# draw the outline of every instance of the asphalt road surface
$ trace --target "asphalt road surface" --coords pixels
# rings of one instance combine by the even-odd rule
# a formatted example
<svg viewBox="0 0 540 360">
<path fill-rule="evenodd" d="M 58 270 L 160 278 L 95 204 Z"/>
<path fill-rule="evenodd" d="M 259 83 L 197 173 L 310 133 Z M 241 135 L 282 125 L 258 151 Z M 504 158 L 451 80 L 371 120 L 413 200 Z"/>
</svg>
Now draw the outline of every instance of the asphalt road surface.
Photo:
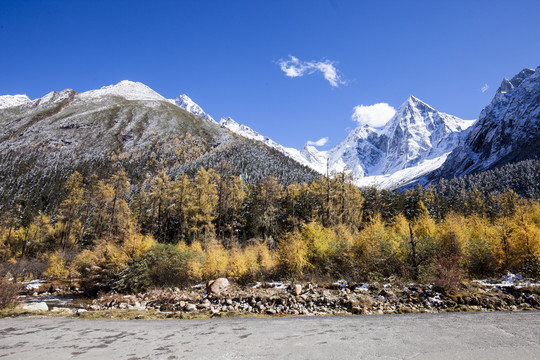
<svg viewBox="0 0 540 360">
<path fill-rule="evenodd" d="M 457 313 L 357 316 L 299 317 L 260 319 L 163 320 L 159 321 L 131 320 L 121 321 L 83 320 L 56 318 L 26 318 L 0 319 L 0 359 L 172 359 L 404 359 L 540 359 L 540 312 L 500 312 L 496 313 Z"/>
</svg>

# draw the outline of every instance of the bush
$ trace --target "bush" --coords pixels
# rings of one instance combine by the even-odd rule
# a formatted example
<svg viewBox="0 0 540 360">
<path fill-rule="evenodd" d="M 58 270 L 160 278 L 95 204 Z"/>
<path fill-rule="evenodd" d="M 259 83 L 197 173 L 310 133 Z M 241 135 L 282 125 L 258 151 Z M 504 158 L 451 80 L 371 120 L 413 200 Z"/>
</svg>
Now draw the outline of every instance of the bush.
<svg viewBox="0 0 540 360">
<path fill-rule="evenodd" d="M 206 259 L 202 271 L 203 278 L 207 280 L 214 279 L 218 277 L 225 276 L 228 270 L 229 256 L 228 252 L 221 243 L 214 239 L 207 241 L 206 255 Z"/>
<path fill-rule="evenodd" d="M 308 257 L 309 253 L 308 248 L 300 233 L 294 232 L 281 241 L 278 246 L 279 262 L 281 270 L 287 275 L 293 276 L 302 276 L 305 269 L 311 267 Z"/>
<path fill-rule="evenodd" d="M 463 272 L 459 266 L 459 258 L 456 256 L 452 256 L 446 257 L 442 256 L 438 256 L 435 262 L 435 274 L 434 285 L 437 287 L 445 289 L 445 290 L 456 289 L 460 283 L 464 280 Z"/>
<path fill-rule="evenodd" d="M 55 253 L 50 256 L 49 260 L 49 264 L 44 274 L 48 278 L 54 280 L 64 280 L 68 278 L 69 274 L 69 270 L 66 266 L 66 262 L 64 258 L 59 255 L 61 254 Z"/>
<path fill-rule="evenodd" d="M 18 290 L 18 286 L 11 282 L 0 280 L 0 309 L 1 309 L 13 306 L 17 301 Z"/>
<path fill-rule="evenodd" d="M 42 277 L 48 266 L 48 260 L 44 255 L 40 258 L 12 259 L 3 263 L 0 263 L 0 278 L 5 276 L 9 274 L 9 277 L 13 277 L 17 281 L 27 280 L 32 279 L 38 279 Z"/>
<path fill-rule="evenodd" d="M 114 289 L 122 292 L 141 292 L 153 287 L 162 287 L 183 286 L 187 285 L 189 279 L 188 274 L 188 265 L 194 255 L 189 248 L 182 249 L 170 244 L 161 244 L 151 247 L 146 253 L 135 259 L 121 271 L 117 275 L 118 279 L 113 286 Z"/>
</svg>

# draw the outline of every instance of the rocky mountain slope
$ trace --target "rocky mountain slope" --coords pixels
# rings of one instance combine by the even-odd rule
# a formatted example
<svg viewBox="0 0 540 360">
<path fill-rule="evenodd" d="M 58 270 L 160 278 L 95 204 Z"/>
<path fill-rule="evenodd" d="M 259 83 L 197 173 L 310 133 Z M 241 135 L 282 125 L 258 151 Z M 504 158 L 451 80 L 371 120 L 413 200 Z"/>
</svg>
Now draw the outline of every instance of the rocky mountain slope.
<svg viewBox="0 0 540 360">
<path fill-rule="evenodd" d="M 116 168 L 123 166 L 134 184 L 139 183 L 149 174 L 161 167 L 168 169 L 171 175 L 196 171 L 199 166 L 210 163 L 219 168 L 221 163 L 228 162 L 237 173 L 247 179 L 255 181 L 270 175 L 278 177 L 286 184 L 295 181 L 312 181 L 318 174 L 265 145 L 234 134 L 213 121 L 194 115 L 168 100 L 141 83 L 123 81 L 118 84 L 82 93 L 69 89 L 58 92 L 52 92 L 39 99 L 33 100 L 22 97 L 2 97 L 2 103 L 6 104 L 0 111 L 0 207 L 22 197 L 39 208 L 47 207 L 59 192 L 64 179 L 76 170 L 88 175 L 95 172 L 99 175 L 107 175 Z"/>
<path fill-rule="evenodd" d="M 524 69 L 510 80 L 505 78 L 490 104 L 482 110 L 477 123 L 472 127 L 464 143 L 453 151 L 439 171 L 430 175 L 430 179 L 435 179 L 440 177 L 451 178 L 495 168 L 505 164 L 528 159 L 538 158 L 540 154 L 540 66 L 536 70 Z"/>
</svg>

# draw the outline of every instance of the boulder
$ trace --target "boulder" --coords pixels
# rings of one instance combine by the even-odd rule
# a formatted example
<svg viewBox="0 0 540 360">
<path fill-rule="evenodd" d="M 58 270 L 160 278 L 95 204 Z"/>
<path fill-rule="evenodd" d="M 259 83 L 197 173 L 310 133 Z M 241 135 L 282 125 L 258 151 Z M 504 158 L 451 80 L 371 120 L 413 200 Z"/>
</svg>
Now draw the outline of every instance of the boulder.
<svg viewBox="0 0 540 360">
<path fill-rule="evenodd" d="M 32 302 L 34 303 L 23 304 L 22 308 L 29 311 L 47 311 L 49 310 L 48 305 L 44 302 Z"/>
<path fill-rule="evenodd" d="M 228 288 L 229 284 L 229 281 L 225 278 L 217 278 L 219 279 L 209 281 L 206 287 L 208 295 L 209 294 L 218 294 L 224 291 Z"/>
<path fill-rule="evenodd" d="M 302 290 L 302 285 L 300 284 L 295 284 L 292 289 L 293 293 L 293 294 L 297 296 L 301 294 Z"/>
</svg>

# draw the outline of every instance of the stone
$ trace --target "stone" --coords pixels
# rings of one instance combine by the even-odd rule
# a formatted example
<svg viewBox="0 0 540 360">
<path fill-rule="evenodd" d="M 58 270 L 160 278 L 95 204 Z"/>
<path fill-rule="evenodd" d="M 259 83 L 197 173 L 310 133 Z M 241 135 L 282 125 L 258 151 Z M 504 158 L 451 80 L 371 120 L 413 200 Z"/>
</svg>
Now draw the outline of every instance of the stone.
<svg viewBox="0 0 540 360">
<path fill-rule="evenodd" d="M 32 302 L 34 303 L 24 304 L 23 304 L 22 308 L 29 311 L 47 311 L 49 310 L 48 305 L 44 302 Z"/>
<path fill-rule="evenodd" d="M 219 279 L 212 280 L 208 282 L 206 287 L 208 295 L 209 294 L 218 294 L 226 290 L 229 286 L 229 281 L 225 278 L 217 278 Z"/>
<path fill-rule="evenodd" d="M 186 303 L 186 305 L 184 307 L 184 311 L 188 312 L 192 312 L 197 310 L 197 309 L 196 305 L 190 303 Z"/>
<path fill-rule="evenodd" d="M 383 296 L 387 298 L 395 298 L 395 295 L 391 290 L 387 289 L 382 289 L 379 293 L 380 296 Z"/>
<path fill-rule="evenodd" d="M 210 300 L 209 302 L 206 298 L 206 300 L 196 306 L 200 309 L 205 309 L 203 310 L 209 309 L 211 305 Z"/>
<path fill-rule="evenodd" d="M 50 311 L 52 312 L 65 313 L 71 313 L 71 310 L 68 308 L 62 308 L 56 307 L 52 307 Z"/>
<path fill-rule="evenodd" d="M 293 294 L 297 296 L 301 294 L 302 290 L 302 285 L 300 284 L 295 284 L 293 287 Z"/>
</svg>

